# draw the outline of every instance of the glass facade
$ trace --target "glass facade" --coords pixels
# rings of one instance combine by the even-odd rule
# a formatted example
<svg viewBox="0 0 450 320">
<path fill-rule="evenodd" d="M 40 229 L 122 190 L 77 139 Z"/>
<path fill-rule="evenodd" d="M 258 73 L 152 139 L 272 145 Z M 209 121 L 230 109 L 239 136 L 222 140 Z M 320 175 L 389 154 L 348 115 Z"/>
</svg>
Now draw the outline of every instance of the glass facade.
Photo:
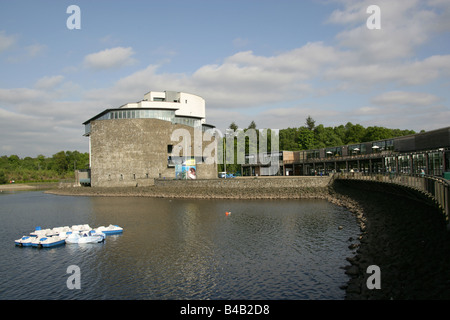
<svg viewBox="0 0 450 320">
<path fill-rule="evenodd" d="M 378 141 L 372 143 L 372 147 L 374 151 L 378 152 L 387 151 L 392 151 L 394 148 L 394 144 L 392 139 L 388 140 Z"/>
<path fill-rule="evenodd" d="M 175 112 L 171 110 L 115 110 L 109 112 L 95 120 L 123 119 L 147 118 L 164 120 L 173 122 L 175 117 Z"/>
<path fill-rule="evenodd" d="M 173 121 L 173 123 L 177 124 L 181 124 L 193 127 L 201 126 L 201 122 L 199 119 L 191 118 L 175 117 Z"/>
<path fill-rule="evenodd" d="M 386 172 L 390 172 L 395 173 L 396 171 L 396 158 L 394 157 L 387 157 L 385 158 L 384 159 L 384 165 Z"/>
<path fill-rule="evenodd" d="M 143 109 L 125 109 L 121 110 L 113 110 L 109 111 L 97 118 L 92 120 L 104 120 L 127 119 L 157 119 L 161 120 L 168 121 L 174 124 L 180 124 L 189 126 L 194 127 L 202 127 L 202 131 L 210 128 L 209 127 L 203 128 L 202 125 L 201 120 L 199 119 L 187 117 L 177 117 L 174 110 Z M 85 135 L 89 135 L 91 128 L 90 122 L 85 124 Z"/>
<path fill-rule="evenodd" d="M 426 171 L 426 155 L 424 154 L 416 154 L 412 155 L 412 169 L 413 173 L 425 173 Z"/>
<path fill-rule="evenodd" d="M 443 157 L 442 152 L 433 152 L 428 154 L 428 171 L 430 175 L 441 175 L 443 171 Z"/>
<path fill-rule="evenodd" d="M 352 144 L 354 145 L 349 145 L 349 154 L 350 156 L 355 155 L 362 154 L 366 154 L 366 145 L 364 144 Z"/>
<path fill-rule="evenodd" d="M 331 157 L 342 156 L 342 147 L 334 147 L 330 148 L 326 148 L 325 151 L 325 156 L 327 157 Z"/>
<path fill-rule="evenodd" d="M 403 156 L 398 156 L 398 169 L 399 173 L 410 174 L 411 172 L 411 165 L 410 156 L 406 155 L 401 155 Z"/>
<path fill-rule="evenodd" d="M 386 172 L 396 172 L 398 164 L 398 172 L 405 174 L 423 174 L 441 176 L 444 170 L 443 157 L 443 152 L 437 151 L 425 151 L 420 153 L 408 154 L 386 157 L 384 161 Z"/>
<path fill-rule="evenodd" d="M 310 150 L 306 151 L 306 158 L 309 159 L 319 159 L 320 157 L 320 151 L 318 150 Z"/>
</svg>

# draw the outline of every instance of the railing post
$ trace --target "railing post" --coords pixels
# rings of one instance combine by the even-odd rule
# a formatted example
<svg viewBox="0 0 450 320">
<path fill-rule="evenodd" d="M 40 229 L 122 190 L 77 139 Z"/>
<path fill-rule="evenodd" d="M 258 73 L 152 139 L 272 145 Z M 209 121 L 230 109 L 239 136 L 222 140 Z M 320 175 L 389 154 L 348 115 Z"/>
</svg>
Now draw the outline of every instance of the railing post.
<svg viewBox="0 0 450 320">
<path fill-rule="evenodd" d="M 439 185 L 438 181 L 435 180 L 434 184 L 434 188 L 435 194 L 434 193 L 435 198 L 439 204 Z"/>
<path fill-rule="evenodd" d="M 444 184 L 443 187 L 443 208 L 447 225 L 448 227 L 449 219 L 449 202 L 448 204 L 449 198 L 449 188 L 447 184 Z"/>
</svg>

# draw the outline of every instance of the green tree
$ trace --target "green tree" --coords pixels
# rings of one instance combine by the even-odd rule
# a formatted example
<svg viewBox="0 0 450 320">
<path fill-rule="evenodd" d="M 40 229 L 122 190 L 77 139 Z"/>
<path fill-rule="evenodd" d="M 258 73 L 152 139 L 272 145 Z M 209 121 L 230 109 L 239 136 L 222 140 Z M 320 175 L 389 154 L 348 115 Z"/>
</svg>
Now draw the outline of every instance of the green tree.
<svg viewBox="0 0 450 320">
<path fill-rule="evenodd" d="M 5 184 L 9 181 L 8 180 L 6 176 L 4 171 L 2 169 L 0 172 L 0 184 Z"/>
<path fill-rule="evenodd" d="M 26 157 L 20 162 L 22 162 L 21 167 L 25 169 L 34 170 L 38 169 L 37 168 L 35 159 L 34 159 L 30 157 Z"/>
<path fill-rule="evenodd" d="M 252 120 L 248 127 L 248 129 L 256 129 L 257 128 L 256 123 Z"/>
<path fill-rule="evenodd" d="M 315 126 L 315 122 L 316 122 L 309 114 L 307 118 L 306 117 L 306 121 L 305 123 L 307 128 L 312 131 L 313 129 L 314 131 Z"/>
<path fill-rule="evenodd" d="M 312 149 L 314 146 L 314 132 L 312 131 L 308 128 L 304 127 L 300 127 L 298 130 L 297 139 L 298 145 L 300 150 L 305 150 Z"/>
<path fill-rule="evenodd" d="M 345 144 L 346 144 L 346 130 L 344 125 L 340 125 L 338 126 L 333 128 L 334 132 L 334 133 L 340 140 L 341 141 Z"/>
<path fill-rule="evenodd" d="M 298 129 L 296 128 L 286 128 L 288 129 L 283 129 L 279 131 L 279 140 L 280 150 L 288 150 L 293 151 L 300 150 L 298 140 Z"/>
<path fill-rule="evenodd" d="M 230 124 L 229 129 L 231 129 L 235 131 L 239 128 L 238 127 L 234 121 Z"/>
<path fill-rule="evenodd" d="M 369 127 L 367 127 L 366 130 L 365 134 L 362 139 L 363 139 L 363 142 L 373 141 L 378 140 L 387 139 L 392 137 L 391 134 L 390 130 L 387 129 L 383 127 L 373 126 Z"/>
<path fill-rule="evenodd" d="M 46 159 L 44 155 L 38 155 L 36 158 L 37 168 L 38 166 L 37 170 L 43 170 L 47 169 Z"/>
<path fill-rule="evenodd" d="M 66 153 L 63 151 L 61 151 L 53 155 L 53 164 L 54 170 L 58 172 L 60 174 L 68 170 L 68 162 L 66 157 Z"/>
<path fill-rule="evenodd" d="M 365 128 L 362 126 L 358 124 L 354 125 L 350 122 L 348 122 L 345 126 L 346 131 L 345 136 L 344 142 L 345 144 L 358 143 L 363 142 L 363 138 L 365 134 Z"/>
<path fill-rule="evenodd" d="M 8 161 L 10 165 L 12 168 L 16 168 L 20 167 L 20 158 L 16 155 L 11 155 L 8 159 Z"/>
</svg>

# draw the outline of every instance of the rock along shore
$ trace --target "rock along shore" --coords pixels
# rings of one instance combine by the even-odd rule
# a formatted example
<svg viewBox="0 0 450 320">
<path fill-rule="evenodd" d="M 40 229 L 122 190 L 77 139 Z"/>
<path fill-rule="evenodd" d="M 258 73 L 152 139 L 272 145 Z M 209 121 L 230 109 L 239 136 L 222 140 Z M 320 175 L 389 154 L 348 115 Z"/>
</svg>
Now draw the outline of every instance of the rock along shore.
<svg viewBox="0 0 450 320">
<path fill-rule="evenodd" d="M 177 198 L 218 199 L 323 199 L 348 209 L 354 216 L 360 227 L 361 232 L 357 239 L 349 238 L 349 247 L 354 255 L 346 258 L 350 265 L 343 267 L 350 278 L 348 284 L 341 288 L 346 291 L 346 299 L 450 299 L 450 238 L 441 215 L 436 208 L 423 201 L 416 201 L 410 198 L 386 193 L 380 188 L 374 188 L 370 183 L 364 182 L 353 184 L 338 180 L 331 184 L 327 182 L 313 187 L 299 186 L 264 185 L 259 187 L 249 185 L 239 188 L 232 186 L 208 187 L 205 183 L 185 185 L 170 183 L 145 187 L 100 187 L 86 188 L 80 187 L 51 189 L 48 193 L 63 195 L 115 197 L 121 196 Z M 368 265 L 378 265 L 381 271 L 381 289 L 368 289 L 366 283 L 370 274 L 366 273 Z"/>
</svg>

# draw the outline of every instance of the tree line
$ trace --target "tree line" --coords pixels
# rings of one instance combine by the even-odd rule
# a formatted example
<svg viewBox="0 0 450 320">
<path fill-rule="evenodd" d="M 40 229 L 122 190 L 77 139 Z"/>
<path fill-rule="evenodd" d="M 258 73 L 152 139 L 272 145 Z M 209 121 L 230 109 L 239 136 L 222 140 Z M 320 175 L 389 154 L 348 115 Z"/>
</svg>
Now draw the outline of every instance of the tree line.
<svg viewBox="0 0 450 320">
<path fill-rule="evenodd" d="M 50 157 L 46 157 L 43 155 L 39 155 L 35 158 L 29 157 L 20 158 L 19 156 L 15 155 L 6 156 L 6 155 L 0 157 L 0 184 L 8 183 L 13 180 L 16 182 L 27 182 L 34 181 L 38 182 L 43 181 L 57 181 L 61 179 L 67 179 L 74 178 L 74 171 L 76 170 L 89 168 L 89 154 L 76 151 L 61 151 Z"/>
<path fill-rule="evenodd" d="M 366 142 L 386 139 L 413 134 L 417 133 L 412 130 L 391 129 L 386 127 L 374 126 L 364 127 L 359 124 L 353 124 L 349 122 L 346 124 L 333 127 L 330 126 L 326 127 L 323 124 L 315 125 L 315 121 L 309 115 L 306 120 L 305 125 L 297 128 L 289 128 L 280 130 L 280 150 L 293 151 L 314 149 L 339 146 Z"/>
</svg>

